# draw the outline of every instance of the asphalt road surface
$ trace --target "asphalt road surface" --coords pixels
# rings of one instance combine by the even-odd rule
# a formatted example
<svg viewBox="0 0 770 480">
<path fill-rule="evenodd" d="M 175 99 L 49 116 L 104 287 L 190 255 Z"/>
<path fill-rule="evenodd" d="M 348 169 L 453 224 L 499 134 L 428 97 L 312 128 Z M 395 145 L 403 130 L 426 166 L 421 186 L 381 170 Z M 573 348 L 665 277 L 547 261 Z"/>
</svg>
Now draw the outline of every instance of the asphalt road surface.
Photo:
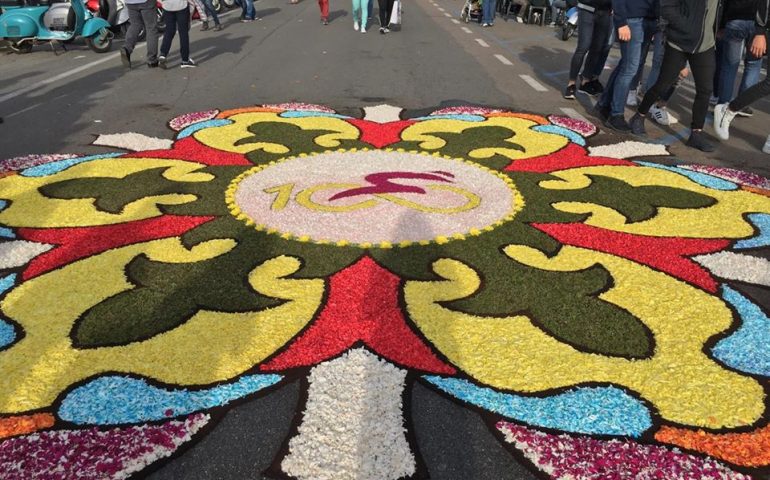
<svg viewBox="0 0 770 480">
<path fill-rule="evenodd" d="M 286 0 L 261 0 L 255 4 L 262 20 L 249 24 L 239 23 L 237 9 L 223 16 L 224 31 L 200 32 L 196 23 L 191 34 L 191 56 L 199 63 L 198 69 L 148 69 L 143 63 L 144 47 L 138 47 L 133 57 L 137 66 L 128 72 L 121 64 L 117 49 L 123 43 L 117 40 L 111 53 L 95 54 L 80 41 L 70 46 L 67 52 L 55 55 L 48 46 L 36 46 L 31 54 L 19 55 L 0 50 L 0 117 L 0 159 L 35 153 L 102 153 L 106 148 L 89 146 L 98 134 L 133 132 L 171 138 L 165 122 L 179 114 L 213 108 L 228 109 L 256 104 L 297 101 L 324 104 L 344 113 L 353 113 L 362 107 L 386 103 L 412 110 L 431 110 L 440 105 L 479 104 L 542 113 L 559 113 L 590 118 L 591 99 L 582 95 L 574 102 L 560 97 L 575 41 L 562 42 L 554 29 L 498 20 L 493 29 L 457 21 L 462 0 L 419 0 L 405 4 L 403 29 L 388 35 L 379 35 L 375 16 L 366 35 L 353 31 L 350 0 L 331 0 L 331 25 L 321 26 L 317 4 L 311 0 L 292 5 Z M 290 384 L 271 395 L 234 407 L 208 436 L 150 475 L 154 479 L 222 479 L 255 478 L 269 467 L 286 436 L 297 400 L 299 385 Z M 418 449 L 432 479 L 443 479 L 529 479 L 536 478 L 503 449 L 481 417 L 416 384 L 411 394 L 411 409 Z M 732 167 L 770 176 L 770 156 L 759 151 L 770 129 L 770 101 L 755 104 L 755 117 L 735 120 L 732 140 L 708 156 L 682 146 L 680 138 L 687 138 L 688 110 L 695 88 L 687 81 L 672 101 L 672 112 L 683 121 L 670 128 L 647 127 L 656 141 L 670 145 L 672 154 L 681 160 Z M 625 139 L 604 130 L 592 143 L 608 143 Z M 178 46 L 174 44 L 169 62 L 178 68 Z M 619 52 L 615 48 L 609 63 L 615 64 Z"/>
</svg>

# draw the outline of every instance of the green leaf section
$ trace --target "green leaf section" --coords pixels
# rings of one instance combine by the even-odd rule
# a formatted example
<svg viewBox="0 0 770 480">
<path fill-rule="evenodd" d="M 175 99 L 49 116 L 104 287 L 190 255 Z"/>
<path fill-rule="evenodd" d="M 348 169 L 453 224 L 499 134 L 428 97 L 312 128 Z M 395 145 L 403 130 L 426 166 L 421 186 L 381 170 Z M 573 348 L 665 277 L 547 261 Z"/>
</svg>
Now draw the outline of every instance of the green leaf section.
<svg viewBox="0 0 770 480">
<path fill-rule="evenodd" d="M 303 260 L 303 268 L 290 278 L 325 278 L 342 269 L 361 256 L 360 248 L 331 248 L 327 246 L 283 240 L 278 236 L 256 231 L 233 218 L 224 217 L 202 225 L 181 237 L 188 248 L 208 240 L 234 238 L 238 243 L 234 249 L 215 258 L 193 263 L 167 263 L 154 261 L 143 255 L 137 256 L 126 267 L 127 280 L 137 287 L 107 299 L 89 310 L 79 319 L 72 333 L 74 344 L 81 348 L 121 345 L 147 339 L 181 325 L 201 310 L 224 312 L 244 312 L 264 310 L 281 304 L 282 300 L 264 296 L 253 290 L 248 280 L 249 273 L 264 261 L 282 255 L 294 256 Z"/>
<path fill-rule="evenodd" d="M 173 194 L 190 194 L 196 196 L 195 200 L 179 205 L 161 205 L 159 209 L 165 213 L 179 215 L 225 215 L 229 214 L 225 200 L 225 191 L 234 178 L 248 167 L 241 166 L 202 167 L 195 173 L 206 173 L 212 175 L 213 179 L 209 181 L 186 182 L 170 180 L 163 175 L 170 167 L 159 167 L 136 172 L 121 178 L 111 178 L 103 177 L 72 179 L 43 186 L 40 190 L 42 194 L 50 198 L 67 199 L 94 199 L 94 205 L 98 210 L 120 215 L 128 204 L 145 198 Z"/>
<path fill-rule="evenodd" d="M 249 152 L 245 155 L 252 163 L 259 165 L 268 163 L 277 159 L 302 153 L 317 153 L 330 150 L 330 148 L 319 145 L 315 140 L 322 135 L 340 133 L 336 131 L 323 129 L 305 129 L 293 124 L 277 122 L 262 122 L 251 126 L 247 129 L 254 135 L 235 142 L 236 146 L 246 145 L 254 143 L 279 143 L 289 149 L 289 153 L 276 154 L 260 149 Z M 340 140 L 340 145 L 331 149 L 372 148 L 370 144 L 355 140 Z"/>
</svg>

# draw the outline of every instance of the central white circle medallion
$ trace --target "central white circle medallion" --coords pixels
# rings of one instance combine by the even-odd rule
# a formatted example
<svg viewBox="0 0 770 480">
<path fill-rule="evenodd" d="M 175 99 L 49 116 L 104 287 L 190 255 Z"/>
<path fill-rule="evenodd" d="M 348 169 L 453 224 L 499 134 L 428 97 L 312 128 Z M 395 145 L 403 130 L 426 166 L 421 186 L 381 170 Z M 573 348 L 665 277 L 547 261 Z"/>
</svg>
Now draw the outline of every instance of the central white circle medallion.
<svg viewBox="0 0 770 480">
<path fill-rule="evenodd" d="M 231 211 L 236 217 L 263 230 L 289 238 L 322 243 L 351 244 L 367 247 L 407 246 L 416 243 L 443 242 L 487 231 L 511 219 L 524 203 L 510 179 L 505 175 L 471 162 L 425 154 L 374 150 L 353 152 L 340 151 L 285 159 L 249 170 L 235 179 L 228 190 L 227 200 Z"/>
</svg>

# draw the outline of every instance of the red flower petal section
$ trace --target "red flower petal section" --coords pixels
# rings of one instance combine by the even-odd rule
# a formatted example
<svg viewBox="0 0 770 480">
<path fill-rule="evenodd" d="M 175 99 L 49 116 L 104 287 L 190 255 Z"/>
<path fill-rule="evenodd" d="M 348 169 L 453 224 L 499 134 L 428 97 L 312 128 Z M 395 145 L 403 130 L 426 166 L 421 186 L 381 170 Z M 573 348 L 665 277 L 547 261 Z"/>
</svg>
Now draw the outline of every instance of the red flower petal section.
<svg viewBox="0 0 770 480">
<path fill-rule="evenodd" d="M 277 371 L 315 365 L 342 353 L 360 342 L 381 356 L 399 365 L 429 373 L 452 374 L 456 372 L 454 368 L 442 362 L 406 323 L 399 301 L 400 278 L 380 266 L 369 257 L 364 257 L 353 265 L 337 273 L 330 278 L 328 299 L 324 308 L 315 322 L 281 354 L 260 367 L 264 371 Z"/>
<path fill-rule="evenodd" d="M 196 140 L 193 136 L 189 136 L 175 142 L 171 149 L 157 150 L 152 150 L 126 154 L 124 157 L 133 158 L 159 158 L 184 160 L 209 165 L 253 165 L 244 155 L 215 149 L 205 145 Z"/>
<path fill-rule="evenodd" d="M 18 232 L 19 238 L 32 241 L 60 245 L 36 257 L 23 272 L 22 279 L 27 280 L 74 261 L 115 248 L 156 239 L 179 236 L 187 231 L 215 218 L 210 216 L 177 216 L 168 215 L 159 217 L 119 224 L 102 226 L 41 229 L 35 228 L 20 228 Z"/>
<path fill-rule="evenodd" d="M 380 123 L 359 119 L 347 119 L 347 121 L 358 128 L 361 132 L 361 136 L 360 140 L 370 144 L 377 148 L 381 148 L 401 141 L 401 132 L 409 126 L 418 122 L 408 120 L 385 123 Z"/>
<path fill-rule="evenodd" d="M 543 156 L 526 159 L 514 160 L 504 171 L 518 171 L 525 172 L 546 173 L 573 168 L 606 165 L 638 166 L 636 164 L 627 160 L 604 157 L 595 157 L 589 156 L 585 148 L 574 143 L 570 143 L 563 149 L 555 153 Z"/>
<path fill-rule="evenodd" d="M 718 284 L 708 271 L 695 262 L 686 257 L 720 251 L 730 246 L 729 240 L 717 239 L 666 238 L 647 237 L 607 230 L 582 224 L 536 224 L 531 225 L 548 234 L 564 244 L 591 249 L 623 257 L 667 273 L 697 286 L 711 293 L 717 293 Z"/>
</svg>

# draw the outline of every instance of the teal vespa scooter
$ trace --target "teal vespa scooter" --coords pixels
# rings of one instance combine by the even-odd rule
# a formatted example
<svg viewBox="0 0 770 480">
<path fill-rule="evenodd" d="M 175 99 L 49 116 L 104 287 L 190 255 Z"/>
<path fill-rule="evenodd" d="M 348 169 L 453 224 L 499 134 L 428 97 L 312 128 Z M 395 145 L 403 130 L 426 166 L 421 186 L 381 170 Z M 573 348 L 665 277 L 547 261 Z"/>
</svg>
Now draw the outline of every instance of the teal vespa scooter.
<svg viewBox="0 0 770 480">
<path fill-rule="evenodd" d="M 37 6 L 27 6 L 26 0 L 17 0 L 14 4 L 9 6 L 8 0 L 4 0 L 0 5 L 0 45 L 5 44 L 18 53 L 29 53 L 35 44 L 48 42 L 53 46 L 70 41 L 77 37 L 84 37 L 88 46 L 97 53 L 104 53 L 111 49 L 113 36 L 108 21 L 94 16 L 87 10 L 83 0 L 73 0 L 66 2 Z"/>
</svg>

